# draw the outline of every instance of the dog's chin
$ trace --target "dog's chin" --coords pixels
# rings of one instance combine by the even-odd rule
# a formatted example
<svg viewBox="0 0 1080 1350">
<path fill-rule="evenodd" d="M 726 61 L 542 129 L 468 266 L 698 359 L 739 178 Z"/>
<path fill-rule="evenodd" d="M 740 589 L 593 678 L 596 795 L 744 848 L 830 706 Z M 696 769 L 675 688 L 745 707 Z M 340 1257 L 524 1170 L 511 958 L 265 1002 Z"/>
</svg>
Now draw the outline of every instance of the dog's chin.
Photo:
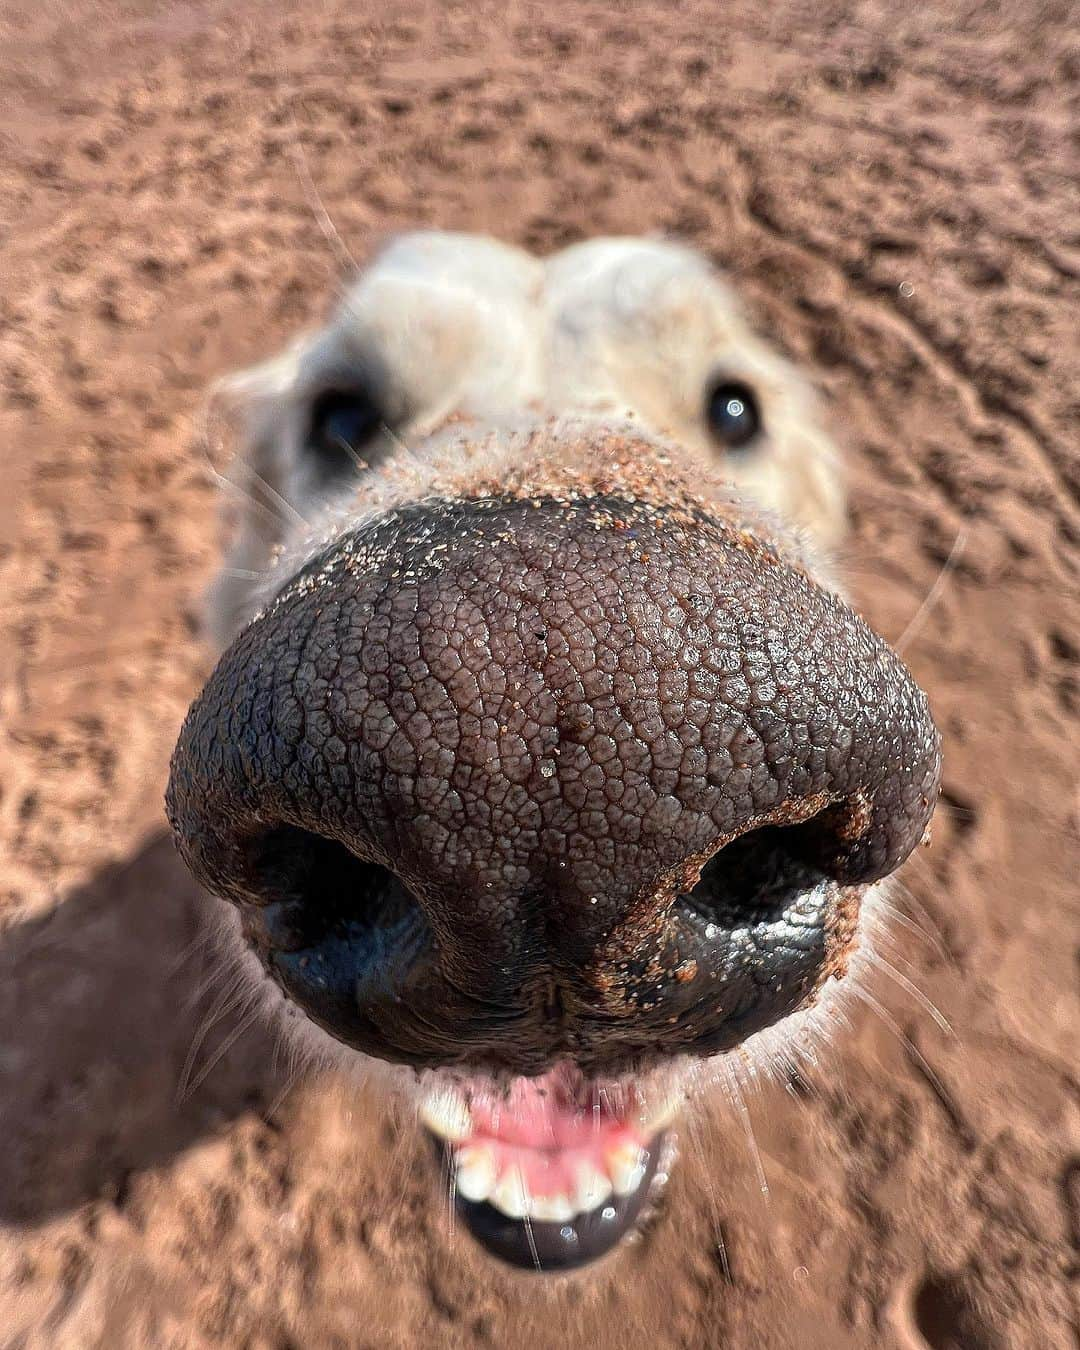
<svg viewBox="0 0 1080 1350">
<path fill-rule="evenodd" d="M 425 1089 L 420 1114 L 443 1154 L 453 1191 L 456 1211 L 466 1228 L 489 1253 L 516 1267 L 543 1272 L 572 1270 L 601 1258 L 639 1228 L 666 1181 L 675 1146 L 672 1126 L 683 1096 L 673 1075 L 602 1080 L 590 1079 L 568 1060 L 537 1077 L 496 1080 L 485 1075 L 455 1075 L 453 1082 L 434 1074 Z"/>
</svg>

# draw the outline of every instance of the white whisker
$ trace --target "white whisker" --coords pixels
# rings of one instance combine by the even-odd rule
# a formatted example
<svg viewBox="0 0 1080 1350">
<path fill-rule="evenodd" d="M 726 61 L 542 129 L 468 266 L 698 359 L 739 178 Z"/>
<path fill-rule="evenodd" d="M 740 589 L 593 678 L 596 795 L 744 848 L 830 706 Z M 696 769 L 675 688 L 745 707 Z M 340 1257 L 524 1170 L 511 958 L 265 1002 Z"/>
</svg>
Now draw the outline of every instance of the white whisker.
<svg viewBox="0 0 1080 1350">
<path fill-rule="evenodd" d="M 536 1272 L 542 1273 L 543 1268 L 538 1253 L 532 1228 L 531 1218 L 528 1212 L 531 1197 L 528 1190 L 523 1171 L 519 1169 L 518 1175 L 523 1206 L 525 1210 L 523 1221 L 527 1240 Z"/>
<path fill-rule="evenodd" d="M 235 953 L 219 950 L 197 984 L 185 995 L 181 1006 L 186 1013 L 192 1011 L 214 986 L 222 981 L 229 972 L 233 973 L 239 979 L 240 958 Z M 217 941 L 217 935 L 211 934 L 211 945 Z"/>
<path fill-rule="evenodd" d="M 955 569 L 967 540 L 967 527 L 961 526 L 958 530 L 950 552 L 925 598 L 894 645 L 895 653 L 902 654 L 905 648 L 915 637 L 940 598 L 950 574 Z"/>
<path fill-rule="evenodd" d="M 881 896 L 879 903 L 883 910 L 887 911 L 889 918 L 889 924 L 895 923 L 908 931 L 928 946 L 944 961 L 949 961 L 949 955 L 938 938 L 888 900 Z M 885 925 L 885 931 L 888 931 L 888 925 Z"/>
<path fill-rule="evenodd" d="M 734 1064 L 727 1063 L 723 1066 L 725 1070 L 725 1078 L 732 1103 L 738 1114 L 744 1131 L 755 1170 L 760 1191 L 768 1200 L 770 1196 L 769 1187 L 748 1107 L 738 1079 L 737 1071 Z"/>
<path fill-rule="evenodd" d="M 918 899 L 907 885 L 898 878 L 893 878 L 892 884 L 926 927 L 927 935 L 933 937 L 935 948 L 946 962 L 955 967 L 956 961 L 946 942 L 940 926 L 929 911 Z M 915 857 L 908 861 L 923 861 Z"/>
<path fill-rule="evenodd" d="M 184 1101 L 188 1093 L 188 1085 L 196 1060 L 204 1042 L 211 1029 L 225 1016 L 229 1014 L 242 1002 L 246 992 L 246 982 L 239 973 L 231 990 L 221 992 L 204 1018 L 193 1037 L 179 1077 L 176 1098 L 178 1104 Z"/>
<path fill-rule="evenodd" d="M 724 1273 L 729 1284 L 732 1280 L 731 1270 L 723 1230 L 720 1202 L 713 1175 L 707 1164 L 704 1147 L 698 1134 L 698 1122 L 692 1111 L 686 1118 L 687 1130 L 692 1144 L 696 1149 L 701 1161 L 701 1173 L 705 1179 L 707 1196 L 712 1222 L 713 1232 Z"/>
<path fill-rule="evenodd" d="M 876 965 L 901 988 L 917 1001 L 929 1014 L 944 1033 L 951 1036 L 955 1034 L 950 1023 L 924 992 L 879 953 L 875 953 L 873 958 Z"/>
<path fill-rule="evenodd" d="M 242 580 L 260 581 L 265 579 L 269 574 L 268 572 L 227 566 L 223 566 L 220 570 L 220 574 Z"/>
<path fill-rule="evenodd" d="M 334 252 L 341 267 L 356 272 L 360 270 L 359 265 L 346 244 L 340 232 L 331 218 L 311 173 L 307 154 L 301 142 L 299 125 L 296 118 L 294 108 L 290 105 L 288 109 L 292 132 L 289 149 L 308 204 L 322 233 Z"/>
<path fill-rule="evenodd" d="M 370 464 L 361 457 L 354 448 L 343 436 L 334 436 L 333 441 L 350 456 L 358 470 L 363 473 L 370 469 Z"/>
<path fill-rule="evenodd" d="M 252 1007 L 223 1039 L 215 1051 L 211 1054 L 197 1073 L 191 1077 L 178 1101 L 180 1105 L 190 1097 L 235 1044 L 260 1016 L 261 1008 L 256 1001 L 256 1006 Z"/>
<path fill-rule="evenodd" d="M 295 1066 L 286 1076 L 285 1082 L 262 1113 L 262 1119 L 267 1122 L 274 1119 L 299 1081 L 304 1071 L 302 1066 Z M 278 1051 L 275 1047 L 275 1056 Z"/>
<path fill-rule="evenodd" d="M 174 974 L 210 942 L 214 935 L 212 929 L 209 925 L 203 924 L 195 935 L 173 959 L 169 966 L 169 975 Z"/>
<path fill-rule="evenodd" d="M 245 469 L 260 486 L 271 498 L 276 503 L 289 513 L 294 522 L 301 525 L 306 529 L 310 530 L 311 524 L 295 507 L 249 464 Z"/>
<path fill-rule="evenodd" d="M 453 1150 L 447 1150 L 448 1201 L 447 1220 L 449 1235 L 452 1242 L 455 1235 L 456 1227 L 457 1164 Z"/>
<path fill-rule="evenodd" d="M 239 495 L 252 507 L 275 526 L 291 523 L 289 517 L 276 512 L 269 504 L 261 501 L 235 480 L 222 473 L 208 461 L 207 468 L 214 482 L 219 486 L 227 489 Z"/>
<path fill-rule="evenodd" d="M 949 1101 L 950 1097 L 939 1076 L 926 1059 L 919 1048 L 903 1030 L 888 1010 L 868 991 L 863 988 L 856 987 L 854 991 L 856 997 L 874 1012 L 882 1023 L 905 1048 L 922 1070 L 942 1100 Z"/>
</svg>

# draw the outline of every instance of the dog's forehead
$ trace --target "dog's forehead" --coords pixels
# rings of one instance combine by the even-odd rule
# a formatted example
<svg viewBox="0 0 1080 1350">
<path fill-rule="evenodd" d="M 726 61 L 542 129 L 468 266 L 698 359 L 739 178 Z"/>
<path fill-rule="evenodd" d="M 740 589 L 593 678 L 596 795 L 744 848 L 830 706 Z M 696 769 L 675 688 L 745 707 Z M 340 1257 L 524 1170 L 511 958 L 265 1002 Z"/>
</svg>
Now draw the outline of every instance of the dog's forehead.
<svg viewBox="0 0 1080 1350">
<path fill-rule="evenodd" d="M 690 249 L 671 242 L 643 237 L 602 237 L 575 244 L 544 259 L 525 250 L 485 236 L 429 230 L 400 236 L 384 249 L 365 270 L 352 293 L 353 308 L 388 286 L 423 290 L 470 308 L 487 303 L 533 309 L 538 320 L 568 323 L 605 314 L 617 319 L 706 299 L 734 301 L 705 259 Z"/>
<path fill-rule="evenodd" d="M 571 247 L 548 260 L 545 277 L 550 397 L 560 405 L 575 407 L 631 406 L 658 426 L 694 424 L 698 418 L 704 388 L 714 368 L 722 364 L 735 374 L 755 347 L 733 294 L 703 256 L 677 244 L 649 238 L 598 238 Z"/>
<path fill-rule="evenodd" d="M 561 407 L 652 405 L 696 411 L 702 383 L 720 351 L 745 345 L 746 332 L 734 297 L 707 261 L 690 249 L 666 241 L 636 237 L 603 237 L 576 244 L 546 259 L 484 236 L 446 232 L 417 232 L 396 238 L 358 278 L 332 323 L 315 364 L 375 353 L 395 380 L 409 389 L 412 404 L 441 415 L 445 400 L 493 412 L 542 402 Z"/>
<path fill-rule="evenodd" d="M 441 231 L 418 231 L 399 236 L 380 252 L 363 272 L 353 295 L 363 294 L 373 286 L 388 284 L 418 288 L 459 298 L 464 304 L 471 300 L 497 297 L 506 303 L 535 304 L 543 285 L 544 263 L 522 249 L 485 236 Z"/>
<path fill-rule="evenodd" d="M 703 304 L 722 298 L 733 302 L 708 262 L 699 253 L 675 243 L 644 237 L 600 237 L 573 245 L 547 259 L 545 266 L 545 298 L 551 313 L 564 323 L 585 319 L 590 315 L 631 322 L 667 312 L 672 305 Z"/>
</svg>

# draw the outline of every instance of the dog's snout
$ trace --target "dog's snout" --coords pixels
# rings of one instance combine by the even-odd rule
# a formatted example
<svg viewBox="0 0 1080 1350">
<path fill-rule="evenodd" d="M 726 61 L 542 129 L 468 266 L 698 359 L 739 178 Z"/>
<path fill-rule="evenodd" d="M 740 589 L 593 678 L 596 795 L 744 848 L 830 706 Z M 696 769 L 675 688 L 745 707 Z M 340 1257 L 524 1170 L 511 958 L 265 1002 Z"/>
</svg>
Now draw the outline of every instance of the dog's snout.
<svg viewBox="0 0 1080 1350">
<path fill-rule="evenodd" d="M 697 509 L 598 493 L 425 502 L 348 533 L 306 566 L 227 651 L 188 717 L 174 760 L 168 807 L 181 849 L 200 879 L 238 905 L 248 932 L 275 979 L 338 1038 L 382 1057 L 416 1063 L 487 1062 L 533 1073 L 568 1053 L 584 1066 L 614 1066 L 640 1056 L 729 1047 L 805 1003 L 841 958 L 862 887 L 894 870 L 922 837 L 936 797 L 940 749 L 925 700 L 899 659 L 836 597 L 818 586 L 765 535 Z"/>
</svg>

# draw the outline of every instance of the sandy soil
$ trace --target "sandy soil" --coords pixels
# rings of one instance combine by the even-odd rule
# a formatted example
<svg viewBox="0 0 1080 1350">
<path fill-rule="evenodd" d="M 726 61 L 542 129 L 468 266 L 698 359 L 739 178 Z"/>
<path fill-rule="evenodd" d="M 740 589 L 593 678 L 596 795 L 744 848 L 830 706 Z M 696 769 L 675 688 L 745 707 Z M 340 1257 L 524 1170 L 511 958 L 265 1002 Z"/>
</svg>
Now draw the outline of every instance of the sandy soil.
<svg viewBox="0 0 1080 1350">
<path fill-rule="evenodd" d="M 1076 972 L 1078 658 L 1080 241 L 1075 197 L 1080 49 L 1068 3 L 901 6 L 882 0 L 767 6 L 472 3 L 429 9 L 400 0 L 362 9 L 341 3 L 6 0 L 0 17 L 0 857 L 0 1345 L 11 1346 L 685 1346 L 1041 1350 L 1078 1344 L 1069 1301 L 1080 1239 Z M 855 535 L 846 563 L 861 607 L 880 632 L 903 645 L 946 734 L 945 796 L 932 849 L 907 868 L 912 924 L 843 1044 L 804 1090 L 766 1094 L 749 1106 L 769 1193 L 764 1195 L 740 1119 L 720 1103 L 684 1143 L 668 1203 L 642 1242 L 590 1278 L 546 1287 L 495 1268 L 450 1230 L 428 1152 L 371 1091 L 292 1078 L 265 1031 L 239 1020 L 199 934 L 202 903 L 164 836 L 160 794 L 176 726 L 209 661 L 195 634 L 200 593 L 215 560 L 215 491 L 192 432 L 207 379 L 264 353 L 326 307 L 344 267 L 394 229 L 428 223 L 494 232 L 544 250 L 598 231 L 673 231 L 733 272 L 763 328 L 815 372 L 853 462 Z M 957 552 L 929 611 L 920 608 L 955 545 Z M 939 1028 L 909 977 L 953 1025 Z"/>
</svg>

